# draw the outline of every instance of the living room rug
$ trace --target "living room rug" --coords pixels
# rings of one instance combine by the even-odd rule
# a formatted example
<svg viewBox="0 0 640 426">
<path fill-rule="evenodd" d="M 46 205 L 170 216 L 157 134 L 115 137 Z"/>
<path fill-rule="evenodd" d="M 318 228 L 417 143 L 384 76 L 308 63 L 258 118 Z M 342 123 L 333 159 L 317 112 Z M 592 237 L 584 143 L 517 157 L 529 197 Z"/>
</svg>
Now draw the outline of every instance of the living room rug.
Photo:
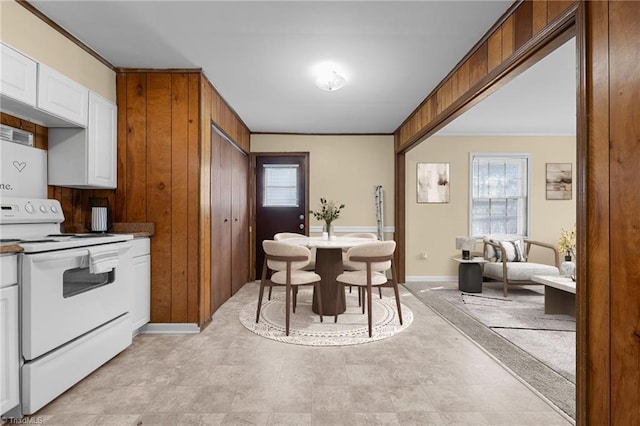
<svg viewBox="0 0 640 426">
<path fill-rule="evenodd" d="M 373 327 L 372 338 L 368 334 L 368 325 L 367 314 L 362 314 L 362 308 L 358 306 L 357 292 L 346 293 L 347 310 L 342 314 L 338 315 L 338 322 L 334 323 L 334 316 L 324 316 L 322 324 L 317 313 L 311 311 L 312 295 L 312 289 L 301 289 L 298 293 L 298 300 L 295 314 L 291 312 L 289 337 L 285 333 L 285 301 L 284 292 L 275 290 L 271 300 L 267 300 L 265 291 L 259 322 L 255 322 L 257 302 L 247 305 L 239 314 L 240 321 L 249 330 L 263 337 L 282 342 L 293 344 L 315 346 L 338 346 L 362 344 L 392 337 L 409 327 L 413 321 L 413 313 L 407 306 L 401 305 L 403 321 L 403 325 L 400 325 L 394 298 L 384 296 L 380 299 L 376 293 L 372 299 Z"/>
<path fill-rule="evenodd" d="M 463 332 L 512 371 L 571 417 L 575 419 L 575 319 L 566 315 L 544 315 L 544 289 L 540 286 L 510 286 L 508 298 L 503 297 L 501 284 L 496 282 L 484 282 L 482 293 L 465 293 L 458 290 L 457 283 L 412 282 L 403 284 L 412 294 Z"/>
</svg>

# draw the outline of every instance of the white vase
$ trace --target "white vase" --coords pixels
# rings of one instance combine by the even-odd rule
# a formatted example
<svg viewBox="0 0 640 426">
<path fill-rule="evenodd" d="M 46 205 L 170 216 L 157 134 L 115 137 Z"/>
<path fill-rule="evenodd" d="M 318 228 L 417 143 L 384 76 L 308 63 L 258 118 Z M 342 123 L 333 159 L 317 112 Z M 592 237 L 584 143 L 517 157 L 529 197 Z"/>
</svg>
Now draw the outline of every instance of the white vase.
<svg viewBox="0 0 640 426">
<path fill-rule="evenodd" d="M 571 278 L 575 276 L 575 263 L 569 261 L 565 261 L 560 264 L 560 271 L 562 276 L 567 278 Z"/>
</svg>

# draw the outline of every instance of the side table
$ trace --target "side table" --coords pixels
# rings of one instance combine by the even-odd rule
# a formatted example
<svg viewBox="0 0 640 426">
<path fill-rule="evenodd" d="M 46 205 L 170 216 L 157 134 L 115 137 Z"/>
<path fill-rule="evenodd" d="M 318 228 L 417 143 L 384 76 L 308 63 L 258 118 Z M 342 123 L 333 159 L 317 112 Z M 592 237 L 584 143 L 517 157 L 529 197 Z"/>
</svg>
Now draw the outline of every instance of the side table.
<svg viewBox="0 0 640 426">
<path fill-rule="evenodd" d="M 471 293 L 481 293 L 483 280 L 482 277 L 482 269 L 481 265 L 488 262 L 488 261 L 481 257 L 477 257 L 469 259 L 468 260 L 456 257 L 451 259 L 459 263 L 458 274 L 458 287 L 460 291 Z"/>
</svg>

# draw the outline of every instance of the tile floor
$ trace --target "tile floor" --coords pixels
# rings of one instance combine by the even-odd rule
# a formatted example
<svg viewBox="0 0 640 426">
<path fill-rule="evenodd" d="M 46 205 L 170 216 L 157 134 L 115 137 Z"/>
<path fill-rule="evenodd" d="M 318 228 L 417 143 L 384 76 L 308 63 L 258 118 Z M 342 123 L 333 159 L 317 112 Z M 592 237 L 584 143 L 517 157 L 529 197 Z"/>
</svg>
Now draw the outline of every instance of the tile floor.
<svg viewBox="0 0 640 426">
<path fill-rule="evenodd" d="M 245 304 L 257 302 L 257 284 L 250 282 L 216 312 L 210 325 L 199 335 L 138 335 L 128 349 L 34 415 L 31 420 L 47 425 L 159 425 L 163 424 L 198 425 L 204 424 L 315 425 L 395 424 L 400 425 L 451 424 L 557 425 L 570 424 L 566 419 L 459 332 L 405 290 L 401 289 L 402 301 L 414 311 L 415 322 L 404 332 L 392 338 L 362 345 L 327 348 L 298 346 L 275 342 L 255 335 L 243 327 L 238 320 L 238 312 Z"/>
</svg>

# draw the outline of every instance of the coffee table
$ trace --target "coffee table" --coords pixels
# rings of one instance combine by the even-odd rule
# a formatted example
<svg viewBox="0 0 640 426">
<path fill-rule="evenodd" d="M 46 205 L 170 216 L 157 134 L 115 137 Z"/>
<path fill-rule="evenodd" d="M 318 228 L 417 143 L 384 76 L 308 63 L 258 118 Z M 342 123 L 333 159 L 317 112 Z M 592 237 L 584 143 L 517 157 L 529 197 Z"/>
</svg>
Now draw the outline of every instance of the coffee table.
<svg viewBox="0 0 640 426">
<path fill-rule="evenodd" d="M 534 275 L 531 280 L 545 285 L 545 301 L 544 306 L 545 314 L 565 314 L 575 317 L 576 313 L 576 284 L 572 279 L 558 276 L 550 276 Z"/>
</svg>

